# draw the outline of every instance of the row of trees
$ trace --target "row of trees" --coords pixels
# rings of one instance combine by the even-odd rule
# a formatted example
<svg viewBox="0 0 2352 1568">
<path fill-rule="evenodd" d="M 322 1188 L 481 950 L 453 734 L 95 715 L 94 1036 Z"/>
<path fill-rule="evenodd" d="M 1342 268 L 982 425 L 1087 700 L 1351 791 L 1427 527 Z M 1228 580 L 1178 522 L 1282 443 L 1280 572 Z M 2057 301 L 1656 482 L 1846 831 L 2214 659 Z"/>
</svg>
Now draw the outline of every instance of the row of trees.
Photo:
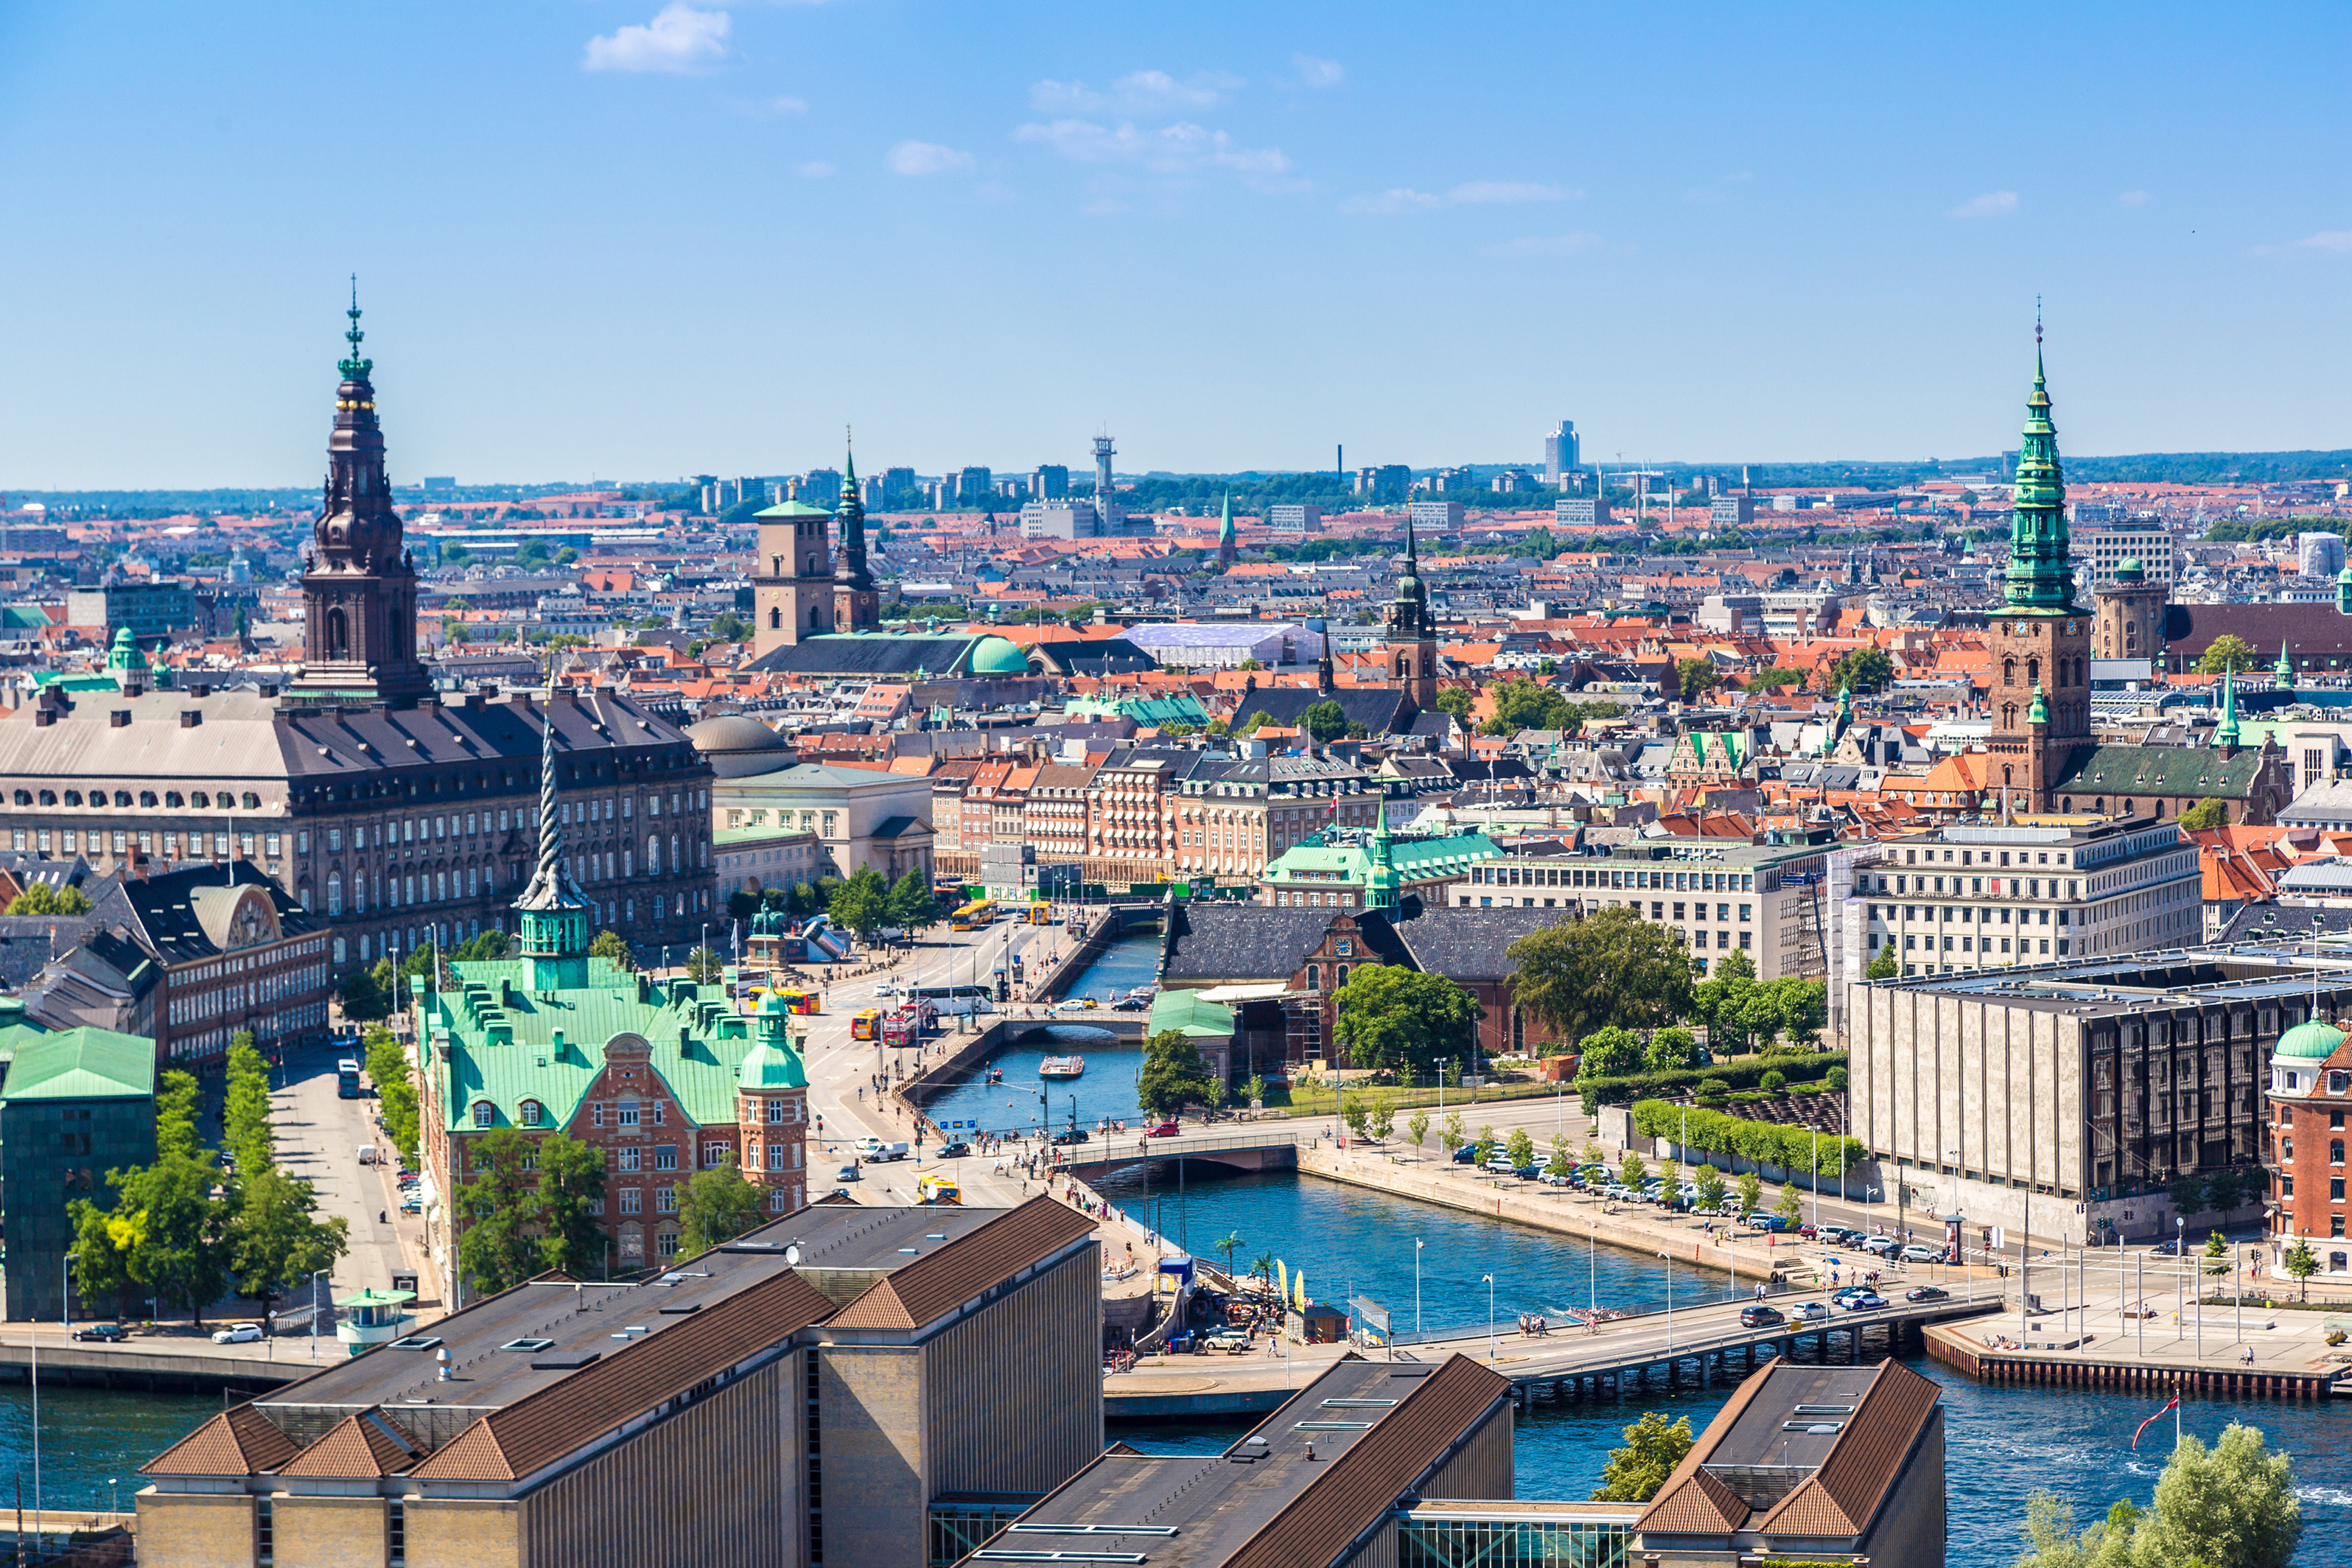
<svg viewBox="0 0 2352 1568">
<path fill-rule="evenodd" d="M 1818 1150 L 1819 1174 L 1842 1175 L 1865 1157 L 1860 1142 L 1851 1138 L 1819 1134 L 1808 1129 L 1654 1100 L 1637 1101 L 1633 1107 L 1634 1130 L 1646 1136 L 1669 1138 L 1693 1148 L 1712 1151 L 1794 1172 L 1812 1170 Z"/>
<path fill-rule="evenodd" d="M 68 1205 L 75 1233 L 72 1276 L 86 1303 L 112 1300 L 123 1316 L 142 1300 L 190 1310 L 200 1326 L 204 1309 L 230 1290 L 267 1302 L 332 1264 L 348 1250 L 348 1223 L 341 1217 L 318 1220 L 313 1184 L 289 1173 L 276 1162 L 267 1066 L 247 1031 L 234 1036 L 228 1058 L 219 1156 L 205 1147 L 198 1129 L 202 1092 L 194 1076 L 178 1070 L 164 1073 L 156 1101 L 156 1156 L 150 1165 L 108 1172 L 112 1203 L 77 1199 Z"/>
</svg>

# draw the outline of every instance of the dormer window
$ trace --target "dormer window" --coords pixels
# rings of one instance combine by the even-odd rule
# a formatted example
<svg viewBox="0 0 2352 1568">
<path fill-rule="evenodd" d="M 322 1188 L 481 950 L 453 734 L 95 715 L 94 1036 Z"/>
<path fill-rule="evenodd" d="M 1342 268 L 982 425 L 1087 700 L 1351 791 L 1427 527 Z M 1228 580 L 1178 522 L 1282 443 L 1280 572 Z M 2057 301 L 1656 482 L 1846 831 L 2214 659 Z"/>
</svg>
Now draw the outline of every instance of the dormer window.
<svg viewBox="0 0 2352 1568">
<path fill-rule="evenodd" d="M 543 1113 L 540 1102 L 530 1100 L 524 1100 L 519 1109 L 519 1123 L 525 1127 L 536 1127 L 541 1125 Z"/>
<path fill-rule="evenodd" d="M 474 1125 L 478 1128 L 488 1128 L 493 1125 L 495 1113 L 492 1102 L 486 1100 L 478 1100 L 473 1107 L 473 1116 Z"/>
</svg>

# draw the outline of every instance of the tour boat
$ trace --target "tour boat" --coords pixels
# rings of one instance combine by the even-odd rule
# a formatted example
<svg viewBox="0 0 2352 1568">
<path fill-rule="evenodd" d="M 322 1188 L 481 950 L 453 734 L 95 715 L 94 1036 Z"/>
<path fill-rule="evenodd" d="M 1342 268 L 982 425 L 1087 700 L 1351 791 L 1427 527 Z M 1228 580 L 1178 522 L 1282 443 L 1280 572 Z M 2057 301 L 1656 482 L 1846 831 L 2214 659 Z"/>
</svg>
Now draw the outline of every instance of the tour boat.
<svg viewBox="0 0 2352 1568">
<path fill-rule="evenodd" d="M 1039 1073 L 1040 1078 L 1054 1079 L 1067 1079 L 1079 1078 L 1085 1069 L 1085 1058 L 1081 1056 L 1048 1057 L 1040 1063 Z"/>
</svg>

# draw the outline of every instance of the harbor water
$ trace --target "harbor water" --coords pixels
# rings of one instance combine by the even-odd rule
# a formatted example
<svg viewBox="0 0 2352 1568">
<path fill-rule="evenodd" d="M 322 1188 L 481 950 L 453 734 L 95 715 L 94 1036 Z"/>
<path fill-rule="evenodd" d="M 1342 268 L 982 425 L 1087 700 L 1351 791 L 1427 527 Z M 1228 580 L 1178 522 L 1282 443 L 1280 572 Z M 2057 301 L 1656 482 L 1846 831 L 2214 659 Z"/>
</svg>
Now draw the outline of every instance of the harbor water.
<svg viewBox="0 0 2352 1568">
<path fill-rule="evenodd" d="M 1008 1047 L 984 1066 L 1002 1069 L 1003 1082 L 989 1085 L 984 1069 L 935 1098 L 925 1108 L 932 1119 L 963 1135 L 975 1131 L 1000 1133 L 1034 1132 L 1043 1115 L 1055 1127 L 1067 1126 L 1075 1113 L 1079 1125 L 1090 1128 L 1107 1120 L 1138 1124 L 1143 1114 L 1136 1100 L 1141 1046 L 1085 1025 L 1082 1013 L 1050 1027 L 1050 1040 Z M 1107 1008 L 1135 987 L 1150 984 L 1155 975 L 1160 941 L 1157 935 L 1136 935 L 1113 944 L 1077 975 L 1067 994 L 1091 997 Z M 1076 1079 L 1044 1079 L 1037 1070 L 1046 1058 L 1075 1055 L 1085 1058 L 1085 1072 Z"/>
</svg>

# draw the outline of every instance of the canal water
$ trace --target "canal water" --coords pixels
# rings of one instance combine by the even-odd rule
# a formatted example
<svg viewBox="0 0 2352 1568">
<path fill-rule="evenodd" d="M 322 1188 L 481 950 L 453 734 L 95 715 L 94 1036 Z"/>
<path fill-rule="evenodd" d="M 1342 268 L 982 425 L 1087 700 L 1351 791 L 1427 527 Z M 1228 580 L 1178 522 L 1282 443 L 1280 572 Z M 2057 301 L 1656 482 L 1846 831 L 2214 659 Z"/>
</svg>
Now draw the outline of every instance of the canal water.
<svg viewBox="0 0 2352 1568">
<path fill-rule="evenodd" d="M 136 1468 L 224 1407 L 219 1394 L 141 1394 L 83 1387 L 67 1388 L 45 1381 L 40 1394 L 41 1496 L 49 1509 L 108 1510 L 118 1497 L 127 1507 L 142 1482 Z M 35 1501 L 31 1389 L 23 1383 L 0 1384 L 0 1462 L 9 1467 L 8 1488 L 0 1491 L 0 1511 L 15 1507 L 15 1487 L 21 1482 L 23 1505 L 29 1511 Z"/>
<path fill-rule="evenodd" d="M 1050 1026 L 1050 1040 L 1007 1047 L 985 1065 L 1003 1068 L 1003 1083 L 989 1086 L 982 1071 L 929 1101 L 926 1112 L 943 1126 L 956 1123 L 955 1131 L 1034 1132 L 1048 1106 L 1053 1125 L 1066 1126 L 1074 1114 L 1083 1128 L 1111 1119 L 1137 1124 L 1143 1117 L 1135 1094 L 1142 1051 L 1139 1042 L 1122 1040 L 1075 1019 Z M 1160 948 L 1158 935 L 1131 936 L 1112 945 L 1078 974 L 1067 994 L 1093 997 L 1106 1006 L 1154 978 Z M 1037 1069 L 1047 1057 L 1083 1056 L 1086 1071 L 1076 1079 L 1042 1079 Z"/>
</svg>

